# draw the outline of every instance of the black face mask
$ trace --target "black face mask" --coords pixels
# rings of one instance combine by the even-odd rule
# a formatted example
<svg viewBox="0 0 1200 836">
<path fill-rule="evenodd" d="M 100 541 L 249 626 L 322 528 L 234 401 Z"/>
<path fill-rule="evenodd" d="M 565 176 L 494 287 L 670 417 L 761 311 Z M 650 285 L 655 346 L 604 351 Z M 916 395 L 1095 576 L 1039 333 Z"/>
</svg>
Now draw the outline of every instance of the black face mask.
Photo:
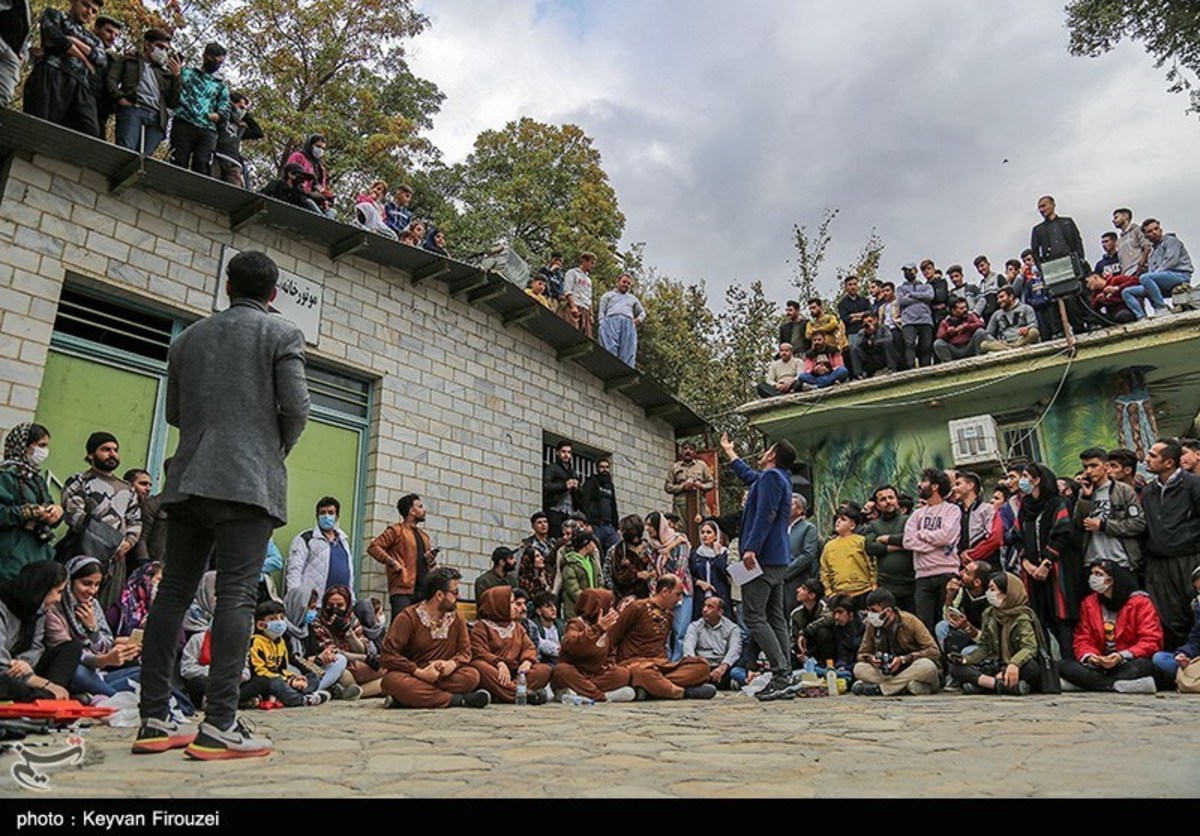
<svg viewBox="0 0 1200 836">
<path fill-rule="evenodd" d="M 210 74 L 216 73 L 221 67 L 223 62 L 209 59 L 206 59 L 203 63 L 202 67 L 204 72 Z"/>
</svg>

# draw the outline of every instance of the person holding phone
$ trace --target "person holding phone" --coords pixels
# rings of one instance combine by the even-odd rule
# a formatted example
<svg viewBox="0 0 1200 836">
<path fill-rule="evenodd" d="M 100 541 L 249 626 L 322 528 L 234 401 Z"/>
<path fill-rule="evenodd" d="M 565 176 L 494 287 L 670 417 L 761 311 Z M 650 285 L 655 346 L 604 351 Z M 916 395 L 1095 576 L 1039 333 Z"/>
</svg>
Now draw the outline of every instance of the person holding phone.
<svg viewBox="0 0 1200 836">
<path fill-rule="evenodd" d="M 1020 578 L 1010 573 L 995 573 L 988 579 L 986 595 L 989 605 L 983 616 L 983 626 L 975 637 L 975 644 L 961 652 L 947 652 L 951 676 L 960 683 L 964 694 L 993 692 L 1006 695 L 1023 696 L 1029 693 L 1040 673 L 1038 648 L 1044 640 L 1037 616 L 1028 605 L 1028 594 Z"/>
<path fill-rule="evenodd" d="M 1018 484 L 1022 499 L 1014 533 L 1024 549 L 1021 575 L 1029 589 L 1030 605 L 1047 631 L 1052 631 L 1064 655 L 1068 655 L 1073 641 L 1074 623 L 1078 619 L 1083 580 L 1083 573 L 1070 522 L 1070 511 L 1058 491 L 1056 475 L 1044 464 L 1032 463 L 1023 468 Z"/>
<path fill-rule="evenodd" d="M 437 567 L 438 549 L 433 548 L 428 533 L 418 526 L 426 521 L 427 512 L 419 494 L 409 494 L 398 500 L 397 507 L 401 520 L 385 529 L 368 547 L 368 555 L 386 567 L 392 620 L 405 608 L 421 600 L 421 587 L 427 574 Z"/>
</svg>

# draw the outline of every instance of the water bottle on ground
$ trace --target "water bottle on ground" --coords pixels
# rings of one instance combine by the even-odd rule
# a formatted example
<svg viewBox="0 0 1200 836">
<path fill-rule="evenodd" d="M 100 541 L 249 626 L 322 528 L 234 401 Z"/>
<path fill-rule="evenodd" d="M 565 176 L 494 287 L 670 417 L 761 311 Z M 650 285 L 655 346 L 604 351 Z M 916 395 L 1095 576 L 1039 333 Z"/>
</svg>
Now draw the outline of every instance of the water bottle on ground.
<svg viewBox="0 0 1200 836">
<path fill-rule="evenodd" d="M 526 674 L 523 670 L 518 673 L 516 688 L 515 702 L 517 706 L 525 706 L 527 703 L 527 692 L 528 694 Z"/>
</svg>

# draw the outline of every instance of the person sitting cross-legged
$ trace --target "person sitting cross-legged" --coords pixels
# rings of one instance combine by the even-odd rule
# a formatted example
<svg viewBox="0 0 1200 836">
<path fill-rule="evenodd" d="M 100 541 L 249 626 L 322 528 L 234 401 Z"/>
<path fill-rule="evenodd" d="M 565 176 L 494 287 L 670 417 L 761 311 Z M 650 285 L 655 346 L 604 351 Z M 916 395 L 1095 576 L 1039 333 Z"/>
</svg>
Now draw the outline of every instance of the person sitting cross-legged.
<svg viewBox="0 0 1200 836">
<path fill-rule="evenodd" d="M 1063 658 L 1060 670 L 1063 679 L 1084 690 L 1126 693 L 1155 693 L 1153 656 L 1163 648 L 1163 633 L 1159 615 L 1147 593 L 1136 590 L 1136 579 L 1130 571 L 1114 561 L 1103 559 L 1092 563 L 1088 580 L 1092 593 L 1083 600 L 1074 633 L 1074 658 Z"/>
<path fill-rule="evenodd" d="M 779 355 L 768 367 L 764 382 L 757 384 L 756 391 L 761 398 L 768 398 L 789 393 L 797 386 L 796 381 L 797 375 L 803 370 L 804 366 L 802 359 L 794 355 L 792 344 L 784 342 L 779 345 Z"/>
<path fill-rule="evenodd" d="M 964 694 L 975 694 L 987 692 L 1022 696 L 1028 694 L 1040 673 L 1039 644 L 1044 641 L 1044 635 L 1035 613 L 1028 606 L 1027 592 L 1019 577 L 1010 573 L 996 572 L 988 581 L 986 594 L 989 606 L 983 613 L 983 626 L 974 637 L 974 644 L 963 649 L 961 654 L 955 651 L 947 651 L 951 676 L 960 683 Z"/>
<path fill-rule="evenodd" d="M 471 666 L 479 672 L 481 685 L 491 695 L 494 702 L 510 704 L 516 702 L 518 681 L 521 675 L 525 675 L 528 704 L 539 705 L 548 701 L 544 690 L 550 682 L 551 666 L 538 662 L 538 652 L 526 632 L 522 623 L 526 615 L 524 603 L 516 603 L 513 588 L 507 585 L 498 585 L 485 591 L 478 601 L 478 619 L 470 630 L 472 654 Z"/>
<path fill-rule="evenodd" d="M 825 334 L 818 331 L 811 336 L 811 348 L 804 354 L 804 370 L 796 376 L 798 386 L 813 389 L 827 388 L 849 378 L 849 371 L 845 366 L 841 351 L 827 344 Z"/>
<path fill-rule="evenodd" d="M 701 618 L 691 623 L 687 629 L 683 645 L 683 656 L 688 657 L 697 656 L 704 659 L 710 666 L 709 681 L 722 691 L 744 686 L 747 672 L 736 665 L 742 651 L 742 639 L 740 627 L 724 616 L 724 603 L 720 597 L 711 597 L 704 600 Z"/>
<path fill-rule="evenodd" d="M 1156 653 L 1152 659 L 1158 676 L 1163 683 L 1168 686 L 1177 684 L 1178 674 L 1181 669 L 1185 670 L 1200 663 L 1200 567 L 1192 573 L 1192 582 L 1198 597 L 1191 599 L 1194 616 L 1193 625 L 1184 644 L 1173 651 L 1166 650 Z"/>
<path fill-rule="evenodd" d="M 609 639 L 609 633 L 617 622 L 618 614 L 613 605 L 614 595 L 607 589 L 589 589 L 582 592 L 578 601 L 578 616 L 570 620 L 562 640 L 559 660 L 552 670 L 552 687 L 562 696 L 579 696 L 599 702 L 627 702 L 635 699 L 635 691 L 630 685 L 631 671 L 615 662 L 615 647 Z"/>
<path fill-rule="evenodd" d="M 859 696 L 890 696 L 907 693 L 924 696 L 940 689 L 942 683 L 939 667 L 940 651 L 933 637 L 923 623 L 915 615 L 898 610 L 892 593 L 885 589 L 876 589 L 867 596 L 867 625 L 854 670 L 855 683 L 852 691 Z"/>
<path fill-rule="evenodd" d="M 383 678 L 382 689 L 389 699 L 384 702 L 389 707 L 396 705 L 412 708 L 485 707 L 491 702 L 489 691 L 479 689 L 480 673 L 469 665 L 471 653 L 466 621 L 457 612 L 460 574 L 448 566 L 431 570 L 424 580 L 424 600 L 403 609 L 397 614 L 383 639 L 381 665 L 388 672 Z"/>
</svg>

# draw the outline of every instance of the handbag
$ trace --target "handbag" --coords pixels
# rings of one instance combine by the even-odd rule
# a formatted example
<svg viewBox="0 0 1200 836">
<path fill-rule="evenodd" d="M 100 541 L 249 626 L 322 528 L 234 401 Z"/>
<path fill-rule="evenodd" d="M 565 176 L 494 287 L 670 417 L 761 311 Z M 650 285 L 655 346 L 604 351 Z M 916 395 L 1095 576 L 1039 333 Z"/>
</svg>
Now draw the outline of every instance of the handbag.
<svg viewBox="0 0 1200 836">
<path fill-rule="evenodd" d="M 1181 693 L 1200 693 L 1200 663 L 1195 663 L 1187 666 L 1179 668 L 1176 675 L 1176 684 L 1177 690 Z"/>
<path fill-rule="evenodd" d="M 124 539 L 123 533 L 90 514 L 85 521 L 77 541 L 77 553 L 93 557 L 100 561 L 107 575 L 111 568 L 112 559 Z"/>
<path fill-rule="evenodd" d="M 1047 694 L 1062 694 L 1062 689 L 1060 675 L 1059 662 L 1051 657 L 1045 648 L 1039 645 L 1039 665 L 1040 669 L 1039 686 L 1040 693 Z"/>
</svg>

